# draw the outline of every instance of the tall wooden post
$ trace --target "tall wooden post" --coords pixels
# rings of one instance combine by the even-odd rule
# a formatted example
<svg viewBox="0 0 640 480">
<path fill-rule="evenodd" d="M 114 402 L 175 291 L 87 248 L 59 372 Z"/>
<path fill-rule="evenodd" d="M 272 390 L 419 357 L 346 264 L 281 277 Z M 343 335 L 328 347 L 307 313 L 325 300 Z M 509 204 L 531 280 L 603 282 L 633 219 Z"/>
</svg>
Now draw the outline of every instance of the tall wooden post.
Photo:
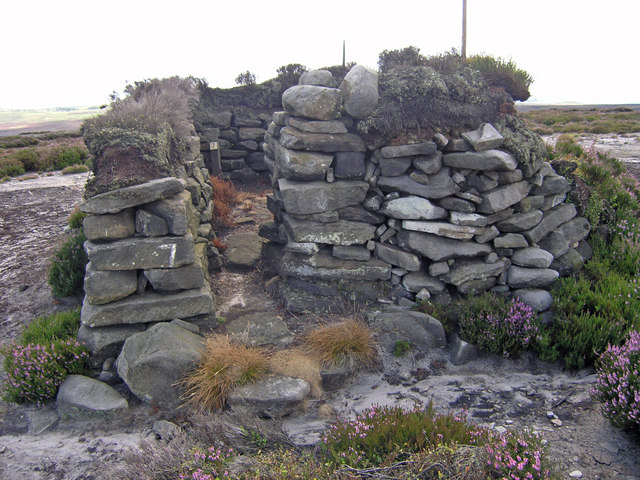
<svg viewBox="0 0 640 480">
<path fill-rule="evenodd" d="M 463 0 L 463 5 L 462 28 L 462 42 L 461 55 L 463 59 L 466 59 L 466 46 L 467 14 L 467 0 Z"/>
</svg>

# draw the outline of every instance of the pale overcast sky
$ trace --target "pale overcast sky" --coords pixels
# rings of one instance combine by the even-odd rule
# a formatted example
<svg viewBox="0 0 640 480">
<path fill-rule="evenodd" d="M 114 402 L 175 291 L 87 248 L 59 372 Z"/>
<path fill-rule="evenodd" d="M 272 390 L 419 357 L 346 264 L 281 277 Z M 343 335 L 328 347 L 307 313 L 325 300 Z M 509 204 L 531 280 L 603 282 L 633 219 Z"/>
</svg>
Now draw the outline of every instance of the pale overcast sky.
<svg viewBox="0 0 640 480">
<path fill-rule="evenodd" d="M 256 74 L 258 83 L 273 77 L 281 64 L 300 63 L 313 69 L 342 62 L 342 40 L 346 41 L 347 60 L 376 67 L 379 52 L 414 45 L 425 55 L 441 53 L 454 47 L 460 50 L 462 0 L 314 0 L 250 0 L 152 0 L 4 0 L 1 11 L 0 42 L 2 46 L 0 80 L 0 108 L 13 109 L 95 105 L 107 102 L 110 91 L 121 90 L 127 81 L 175 75 L 205 77 L 211 86 L 232 87 L 237 74 L 248 69 Z M 640 103 L 638 48 L 639 40 L 640 4 L 639 0 L 468 0 L 467 54 L 484 53 L 512 59 L 533 76 L 532 100 L 544 103 L 572 102 L 587 103 Z"/>
</svg>

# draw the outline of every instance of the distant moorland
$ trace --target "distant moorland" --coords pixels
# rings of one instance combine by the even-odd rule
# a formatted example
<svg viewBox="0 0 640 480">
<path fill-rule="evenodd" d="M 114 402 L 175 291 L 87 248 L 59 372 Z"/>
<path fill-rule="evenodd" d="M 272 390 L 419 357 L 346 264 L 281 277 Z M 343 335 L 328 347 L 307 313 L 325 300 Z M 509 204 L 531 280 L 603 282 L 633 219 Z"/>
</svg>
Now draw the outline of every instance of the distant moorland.
<svg viewBox="0 0 640 480">
<path fill-rule="evenodd" d="M 91 106 L 89 107 L 75 107 L 28 110 L 4 110 L 0 109 L 0 136 L 23 134 L 23 133 L 69 131 L 78 130 L 83 119 L 95 115 L 100 112 L 99 106 Z"/>
</svg>

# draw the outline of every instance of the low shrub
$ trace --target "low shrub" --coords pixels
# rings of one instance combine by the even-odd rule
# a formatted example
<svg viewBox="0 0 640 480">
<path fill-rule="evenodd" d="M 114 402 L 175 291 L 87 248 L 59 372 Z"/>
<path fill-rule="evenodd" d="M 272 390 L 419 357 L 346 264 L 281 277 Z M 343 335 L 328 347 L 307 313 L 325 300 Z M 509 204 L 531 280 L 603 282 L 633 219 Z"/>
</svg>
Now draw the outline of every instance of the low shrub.
<svg viewBox="0 0 640 480">
<path fill-rule="evenodd" d="M 40 161 L 40 157 L 38 151 L 33 148 L 25 148 L 13 152 L 12 157 L 22 163 L 25 171 L 35 171 L 39 170 Z"/>
<path fill-rule="evenodd" d="M 54 253 L 54 258 L 48 270 L 48 282 L 52 289 L 53 294 L 58 297 L 67 297 L 81 292 L 83 288 L 83 282 L 85 274 L 85 268 L 88 261 L 83 245 L 86 238 L 84 234 L 81 233 L 74 236 L 65 242 L 58 251 Z"/>
<path fill-rule="evenodd" d="M 471 303 L 472 307 L 468 313 L 463 313 L 459 320 L 461 338 L 468 342 L 476 344 L 483 350 L 493 353 L 501 354 L 507 358 L 528 348 L 537 335 L 539 327 L 537 317 L 531 307 L 516 299 L 510 300 L 490 294 L 485 294 L 489 303 L 479 307 L 475 303 Z"/>
<path fill-rule="evenodd" d="M 350 421 L 340 421 L 330 427 L 321 440 L 320 449 L 330 464 L 349 466 L 350 470 L 382 466 L 408 469 L 426 453 L 431 459 L 439 457 L 446 461 L 439 465 L 429 465 L 418 478 L 441 478 L 445 472 L 450 473 L 449 469 L 451 458 L 460 458 L 461 447 L 467 447 L 466 464 L 463 471 L 468 474 L 472 467 L 478 475 L 471 478 L 551 479 L 551 468 L 546 457 L 542 439 L 529 431 L 510 431 L 500 434 L 469 423 L 463 415 L 448 414 L 444 415 L 435 414 L 431 404 L 425 409 L 402 410 L 398 407 L 372 407 Z M 399 476 L 386 478 L 407 478 L 401 469 Z M 434 475 L 425 477 L 426 471 Z"/>
<path fill-rule="evenodd" d="M 5 183 L 11 180 L 11 177 L 7 176 L 5 176 L 0 179 L 0 183 Z"/>
<path fill-rule="evenodd" d="M 40 317 L 34 320 L 24 331 L 22 335 L 22 344 L 33 344 L 46 345 L 57 340 L 66 340 L 70 338 L 75 338 L 78 329 L 80 325 L 80 308 L 69 311 L 60 312 L 47 316 Z"/>
<path fill-rule="evenodd" d="M 21 161 L 11 157 L 4 157 L 0 159 L 0 176 L 7 176 L 11 177 L 21 175 L 25 173 L 25 168 Z"/>
<path fill-rule="evenodd" d="M 489 85 L 502 88 L 515 100 L 520 101 L 526 101 L 530 96 L 529 87 L 533 83 L 533 79 L 528 72 L 519 68 L 512 60 L 506 60 L 488 55 L 476 55 L 467 58 L 468 64 L 473 68 L 481 72 L 482 76 Z"/>
<path fill-rule="evenodd" d="M 308 353 L 327 365 L 370 365 L 375 359 L 377 354 L 371 330 L 367 325 L 356 319 L 350 318 L 339 322 L 326 325 L 308 332 L 305 336 L 304 342 Z"/>
<path fill-rule="evenodd" d="M 397 340 L 394 345 L 393 354 L 393 355 L 397 357 L 401 357 L 405 355 L 410 349 L 411 347 L 409 343 L 409 342 L 402 340 Z"/>
<path fill-rule="evenodd" d="M 594 397 L 603 404 L 602 409 L 604 416 L 609 419 L 614 426 L 627 429 L 640 429 L 640 331 L 630 331 L 628 338 L 622 346 L 609 345 L 607 349 L 599 358 L 596 363 L 597 369 L 597 380 L 591 392 Z"/>
<path fill-rule="evenodd" d="M 84 173 L 89 171 L 89 167 L 85 165 L 81 165 L 73 164 L 62 169 L 61 173 L 64 175 L 74 174 L 79 173 Z"/>
<path fill-rule="evenodd" d="M 67 220 L 68 226 L 72 229 L 82 228 L 84 219 L 87 215 L 76 207 L 73 211 L 69 216 Z"/>
<path fill-rule="evenodd" d="M 553 309 L 555 321 L 552 325 L 542 328 L 536 344 L 536 349 L 543 360 L 552 361 L 562 358 L 567 368 L 578 369 L 593 364 L 599 354 L 603 353 L 608 345 L 621 345 L 628 331 L 633 328 L 640 329 L 640 285 L 637 278 L 638 252 L 637 248 L 621 248 L 621 238 L 615 234 L 607 241 L 598 235 L 591 235 L 591 243 L 594 253 L 593 257 L 577 275 L 560 279 L 552 291 L 554 299 Z"/>
<path fill-rule="evenodd" d="M 195 447 L 191 452 L 191 458 L 186 463 L 178 477 L 181 480 L 216 480 L 224 477 L 228 477 L 229 473 L 226 467 L 230 460 L 236 455 L 233 449 L 223 449 L 213 446 L 207 449 Z"/>
<path fill-rule="evenodd" d="M 46 345 L 31 343 L 25 345 L 17 344 L 11 344 L 3 349 L 4 361 L 4 369 L 7 375 L 7 379 L 4 385 L 3 398 L 8 401 L 19 403 L 34 403 L 41 405 L 56 396 L 58 387 L 68 374 L 86 374 L 88 370 L 88 353 L 85 347 L 81 345 L 74 339 L 70 338 L 66 340 L 56 340 Z"/>
<path fill-rule="evenodd" d="M 52 150 L 48 153 L 48 163 L 54 170 L 60 170 L 73 165 L 80 165 L 87 159 L 89 155 L 87 150 L 78 146 L 66 146 L 64 147 L 59 147 Z"/>
<path fill-rule="evenodd" d="M 183 398 L 186 403 L 208 410 L 220 409 L 225 406 L 228 393 L 234 387 L 253 382 L 263 377 L 269 371 L 269 359 L 265 350 L 246 346 L 241 344 L 232 344 L 227 336 L 214 335 L 207 338 L 204 356 L 193 372 L 189 374 L 183 382 L 185 391 Z"/>
<path fill-rule="evenodd" d="M 576 157 L 584 156 L 584 151 L 581 146 L 577 143 L 572 135 L 562 134 L 557 140 L 555 146 L 555 154 L 566 155 L 572 155 Z"/>
<path fill-rule="evenodd" d="M 0 137 L 0 148 L 18 148 L 30 146 L 35 145 L 39 143 L 38 139 L 28 136 L 16 135 L 8 136 Z"/>
</svg>

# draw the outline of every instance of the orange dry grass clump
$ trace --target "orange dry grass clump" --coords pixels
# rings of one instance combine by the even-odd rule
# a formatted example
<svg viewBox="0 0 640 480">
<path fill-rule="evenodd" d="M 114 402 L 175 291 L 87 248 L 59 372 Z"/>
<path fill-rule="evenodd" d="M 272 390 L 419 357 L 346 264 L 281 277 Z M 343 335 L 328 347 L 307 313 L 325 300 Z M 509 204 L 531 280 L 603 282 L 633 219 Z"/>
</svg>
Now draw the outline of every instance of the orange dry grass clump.
<svg viewBox="0 0 640 480">
<path fill-rule="evenodd" d="M 185 392 L 183 398 L 186 403 L 201 407 L 207 410 L 219 409 L 225 406 L 229 391 L 234 387 L 256 381 L 264 376 L 269 370 L 269 357 L 266 350 L 247 346 L 240 344 L 232 344 L 227 336 L 219 335 L 212 335 L 206 339 L 204 356 L 196 368 L 184 381 Z"/>
<path fill-rule="evenodd" d="M 313 355 L 326 365 L 356 364 L 370 365 L 377 355 L 371 329 L 361 321 L 351 318 L 336 323 L 325 325 L 306 334 L 305 339 L 305 344 L 308 352 Z"/>
<path fill-rule="evenodd" d="M 231 181 L 226 181 L 212 175 L 210 178 L 213 192 L 212 197 L 214 204 L 214 220 L 226 227 L 229 227 L 233 224 L 231 216 L 232 212 L 231 207 L 238 202 L 238 195 Z"/>
</svg>

